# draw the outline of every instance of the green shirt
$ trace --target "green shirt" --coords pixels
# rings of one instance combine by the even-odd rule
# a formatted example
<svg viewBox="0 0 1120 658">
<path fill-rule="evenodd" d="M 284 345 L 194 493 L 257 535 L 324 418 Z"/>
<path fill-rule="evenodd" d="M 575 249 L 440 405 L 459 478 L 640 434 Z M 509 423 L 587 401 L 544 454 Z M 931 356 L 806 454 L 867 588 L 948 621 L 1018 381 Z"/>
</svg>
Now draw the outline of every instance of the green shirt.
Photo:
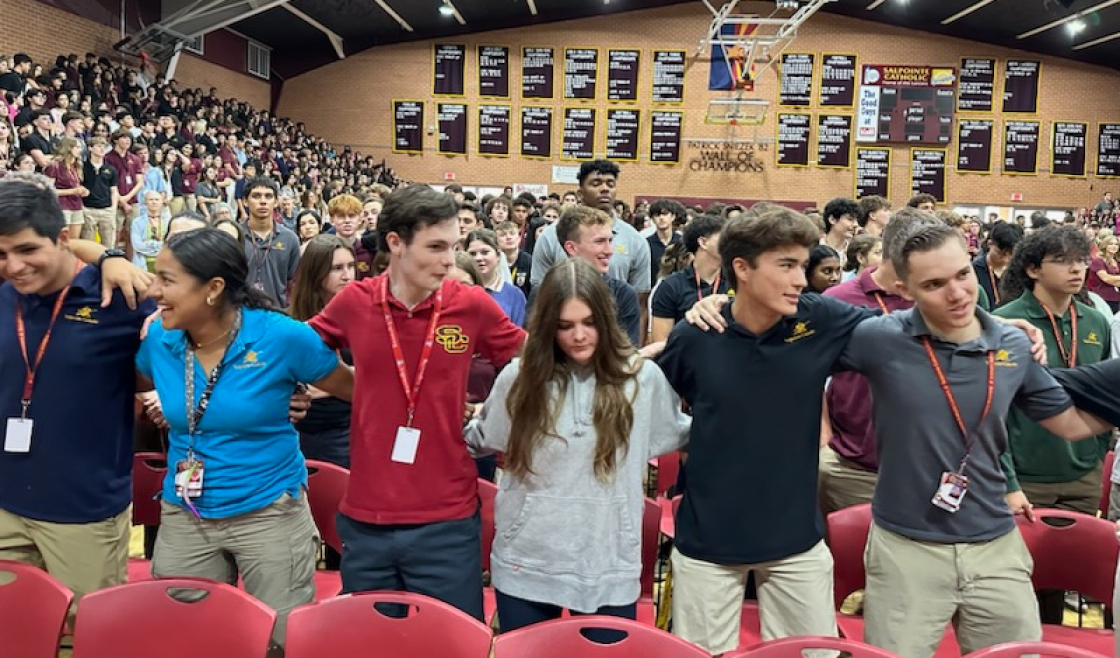
<svg viewBox="0 0 1120 658">
<path fill-rule="evenodd" d="M 1097 467 L 1107 452 L 1111 433 L 1106 433 L 1081 441 L 1067 441 L 1049 432 L 1013 406 L 1008 417 L 1009 450 L 1002 455 L 1001 462 L 1008 480 L 1008 492 L 1020 490 L 1019 481 L 1038 483 L 1060 483 L 1076 481 Z M 1025 320 L 1042 331 L 1047 351 L 1048 367 L 1068 367 L 1062 352 L 1069 353 L 1072 329 L 1069 312 L 1054 318 L 1062 334 L 1062 344 L 1060 348 L 1047 312 L 1031 291 L 1025 291 L 1019 298 L 995 310 L 994 315 L 1004 318 Z M 1111 343 L 1109 325 L 1103 315 L 1093 307 L 1074 301 L 1077 318 L 1077 356 L 1075 365 L 1092 364 L 1108 358 Z"/>
</svg>

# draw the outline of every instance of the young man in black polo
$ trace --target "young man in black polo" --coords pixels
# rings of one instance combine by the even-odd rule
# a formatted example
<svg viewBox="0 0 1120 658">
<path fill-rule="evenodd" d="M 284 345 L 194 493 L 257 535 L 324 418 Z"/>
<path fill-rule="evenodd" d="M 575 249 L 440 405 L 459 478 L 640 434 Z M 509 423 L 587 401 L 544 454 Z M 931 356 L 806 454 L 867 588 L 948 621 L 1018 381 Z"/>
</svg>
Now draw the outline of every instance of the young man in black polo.
<svg viewBox="0 0 1120 658">
<path fill-rule="evenodd" d="M 651 275 L 651 282 L 656 283 L 659 277 L 662 257 L 670 245 L 680 242 L 682 238 L 681 233 L 675 230 L 675 225 L 679 218 L 683 220 L 686 214 L 684 206 L 675 200 L 659 199 L 650 206 L 649 215 L 655 228 L 655 232 L 647 237 L 650 251 Z"/>
<path fill-rule="evenodd" d="M 1016 245 L 1024 238 L 1025 230 L 1017 224 L 1005 222 L 999 222 L 993 226 L 985 245 L 986 250 L 975 258 L 972 263 L 979 285 L 990 301 L 990 307 L 985 307 L 985 311 L 998 308 L 1010 300 L 1004 299 L 1000 292 L 1000 280 L 1010 261 Z"/>
<path fill-rule="evenodd" d="M 694 421 L 689 447 L 688 484 L 680 508 L 672 560 L 674 576 L 673 632 L 716 655 L 737 647 L 746 573 L 756 574 L 764 640 L 796 635 L 835 636 L 831 555 L 823 541 L 823 523 L 817 508 L 816 489 L 822 390 L 853 329 L 872 312 L 817 295 L 800 295 L 806 286 L 805 265 L 820 236 L 810 219 L 781 207 L 754 218 L 733 220 L 723 230 L 719 240 L 725 278 L 734 279 L 735 299 L 721 312 L 730 329 L 718 334 L 682 322 L 673 330 L 658 363 L 678 393 L 693 407 Z"/>
</svg>

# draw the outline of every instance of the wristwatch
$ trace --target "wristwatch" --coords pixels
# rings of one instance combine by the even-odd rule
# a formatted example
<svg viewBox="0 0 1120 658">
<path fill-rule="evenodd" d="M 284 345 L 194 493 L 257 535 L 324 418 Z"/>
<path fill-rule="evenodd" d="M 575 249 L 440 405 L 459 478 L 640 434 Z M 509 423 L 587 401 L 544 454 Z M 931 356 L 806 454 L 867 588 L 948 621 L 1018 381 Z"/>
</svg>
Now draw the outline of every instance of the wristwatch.
<svg viewBox="0 0 1120 658">
<path fill-rule="evenodd" d="M 107 259 L 114 258 L 125 258 L 126 254 L 124 250 L 115 248 L 105 249 L 105 252 L 98 258 L 97 265 L 100 268 Z"/>
</svg>

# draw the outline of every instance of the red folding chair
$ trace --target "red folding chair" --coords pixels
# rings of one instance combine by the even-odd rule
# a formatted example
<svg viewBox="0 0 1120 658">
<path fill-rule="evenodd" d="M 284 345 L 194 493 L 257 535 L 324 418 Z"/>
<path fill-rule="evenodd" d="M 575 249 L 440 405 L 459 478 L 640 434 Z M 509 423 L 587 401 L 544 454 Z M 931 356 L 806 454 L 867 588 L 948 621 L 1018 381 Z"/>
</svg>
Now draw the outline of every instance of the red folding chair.
<svg viewBox="0 0 1120 658">
<path fill-rule="evenodd" d="M 724 654 L 724 658 L 804 658 L 804 652 L 811 650 L 828 650 L 839 651 L 853 658 L 898 658 L 898 656 L 880 648 L 849 639 L 828 637 L 802 636 L 773 640 L 743 649 Z"/>
<path fill-rule="evenodd" d="M 654 596 L 654 588 L 655 574 L 660 546 L 660 536 L 661 508 L 657 501 L 646 497 L 643 502 L 643 510 L 641 536 L 641 556 L 640 595 L 637 605 L 637 618 L 640 622 L 652 625 L 656 624 L 657 611 Z"/>
<path fill-rule="evenodd" d="M 827 533 L 834 563 L 834 603 L 838 611 L 843 603 L 853 592 L 866 588 L 865 564 L 863 558 L 872 522 L 871 504 L 867 503 L 831 512 L 827 519 Z M 858 641 L 863 640 L 864 622 L 863 616 L 838 613 L 837 622 L 841 634 L 848 639 Z M 935 654 L 935 658 L 959 658 L 960 650 L 953 628 L 949 624 Z"/>
<path fill-rule="evenodd" d="M 1099 511 L 1102 517 L 1107 518 L 1109 509 L 1111 482 L 1111 475 L 1113 467 L 1115 455 L 1115 451 L 1109 451 L 1104 458 L 1103 464 L 1101 490 L 1101 495 L 1098 506 Z"/>
<path fill-rule="evenodd" d="M 1111 652 L 1104 655 L 1067 645 L 1048 642 L 1011 642 L 997 645 L 978 650 L 969 654 L 966 658 L 1019 658 L 1026 655 L 1035 656 L 1053 656 L 1063 658 L 1102 658 L 1106 655 L 1111 656 Z"/>
<path fill-rule="evenodd" d="M 1075 591 L 1084 596 L 1107 605 L 1111 603 L 1118 556 L 1120 548 L 1117 543 L 1115 525 L 1107 520 L 1079 513 L 1053 509 L 1034 508 L 1034 523 L 1017 516 L 1019 530 L 1034 561 L 1032 581 L 1035 590 L 1054 590 Z M 1064 644 L 1107 655 L 1114 653 L 1114 636 L 1111 630 L 1089 629 L 1043 624 L 1043 641 Z"/>
<path fill-rule="evenodd" d="M 153 452 L 134 453 L 133 464 L 133 496 L 132 525 L 158 526 L 160 522 L 161 510 L 160 496 L 168 467 L 166 454 Z"/>
<path fill-rule="evenodd" d="M 341 554 L 342 543 L 337 530 L 337 514 L 348 485 L 349 470 L 332 463 L 313 460 L 307 460 L 306 466 L 308 471 L 308 500 L 315 523 L 325 544 Z M 314 576 L 316 592 L 316 601 L 335 596 L 342 590 L 340 572 L 332 570 L 316 570 Z"/>
<path fill-rule="evenodd" d="M 73 597 L 72 593 L 49 574 L 33 566 L 15 561 L 0 560 L 0 648 L 0 654 L 7 658 L 56 658 L 59 651 L 59 641 Z"/>
<path fill-rule="evenodd" d="M 441 601 L 413 593 L 378 591 L 347 595 L 297 608 L 290 614 L 286 634 L 286 658 L 361 658 L 372 654 L 416 658 L 488 658 L 492 637 L 489 628 L 465 613 Z M 407 606 L 407 617 L 388 617 L 376 608 L 375 604 L 397 604 Z"/>
<path fill-rule="evenodd" d="M 665 496 L 672 487 L 676 485 L 680 468 L 680 463 L 681 457 L 680 452 L 674 452 L 656 457 L 652 461 L 656 468 L 656 496 Z"/>
<path fill-rule="evenodd" d="M 577 616 L 536 624 L 498 636 L 494 646 L 494 658 L 634 658 L 711 658 L 706 651 L 675 636 L 640 622 L 609 616 Z M 601 644 L 585 637 L 580 631 L 600 629 L 625 632 L 625 638 L 611 644 Z"/>
<path fill-rule="evenodd" d="M 161 519 L 161 494 L 168 467 L 166 453 L 143 452 L 133 454 L 133 492 L 132 525 L 158 527 Z M 134 582 L 151 579 L 150 561 L 142 558 L 130 558 L 128 562 L 128 582 Z"/>
<path fill-rule="evenodd" d="M 498 487 L 492 482 L 479 478 L 477 482 L 480 502 L 481 536 L 481 555 L 483 571 L 489 572 L 491 564 L 491 551 L 496 530 L 495 523 L 495 503 Z M 484 587 L 483 592 L 484 618 L 488 623 L 492 621 L 496 612 L 496 595 L 493 587 Z"/>
<path fill-rule="evenodd" d="M 200 658 L 262 658 L 267 651 L 276 616 L 274 611 L 246 593 L 226 584 L 200 579 L 177 578 L 152 580 L 103 589 L 84 596 L 78 603 L 73 658 Z"/>
</svg>

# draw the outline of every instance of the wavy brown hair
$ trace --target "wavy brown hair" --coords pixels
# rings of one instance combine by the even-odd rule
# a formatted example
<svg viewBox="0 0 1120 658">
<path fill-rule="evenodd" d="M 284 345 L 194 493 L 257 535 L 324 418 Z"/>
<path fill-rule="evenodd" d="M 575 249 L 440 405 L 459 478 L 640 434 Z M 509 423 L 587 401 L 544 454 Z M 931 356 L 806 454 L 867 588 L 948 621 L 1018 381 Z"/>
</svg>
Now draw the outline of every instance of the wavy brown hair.
<svg viewBox="0 0 1120 658">
<path fill-rule="evenodd" d="M 354 255 L 354 248 L 341 238 L 331 234 L 321 234 L 309 240 L 297 266 L 292 289 L 290 313 L 293 318 L 302 321 L 307 321 L 323 310 L 330 300 L 323 288 L 323 283 L 330 274 L 333 264 L 334 255 L 337 250 L 345 250 Z"/>
<path fill-rule="evenodd" d="M 601 276 L 583 259 L 571 258 L 553 267 L 546 275 L 536 292 L 536 298 L 528 322 L 528 338 L 523 349 L 519 371 L 506 400 L 506 407 L 511 419 L 511 430 L 505 457 L 505 469 L 518 478 L 525 479 L 532 475 L 533 454 L 550 439 L 567 440 L 556 433 L 555 424 L 566 396 L 571 375 L 578 367 L 569 361 L 556 340 L 561 312 L 566 301 L 577 298 L 590 308 L 599 341 L 588 366 L 596 377 L 592 416 L 597 439 L 593 467 L 597 479 L 606 483 L 613 475 L 620 455 L 625 456 L 633 423 L 633 401 L 638 393 L 636 377 L 640 364 L 633 347 L 617 321 L 617 310 L 611 291 Z"/>
</svg>

